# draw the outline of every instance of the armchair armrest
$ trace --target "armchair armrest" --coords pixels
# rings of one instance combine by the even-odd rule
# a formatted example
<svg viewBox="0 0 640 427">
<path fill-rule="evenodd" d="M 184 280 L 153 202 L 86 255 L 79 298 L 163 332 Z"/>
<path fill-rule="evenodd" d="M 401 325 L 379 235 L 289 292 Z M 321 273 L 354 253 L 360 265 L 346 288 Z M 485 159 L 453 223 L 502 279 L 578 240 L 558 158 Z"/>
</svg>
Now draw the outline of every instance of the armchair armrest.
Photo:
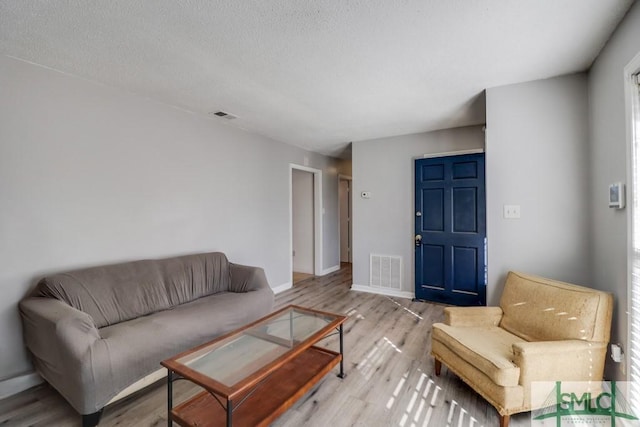
<svg viewBox="0 0 640 427">
<path fill-rule="evenodd" d="M 603 367 L 606 356 L 607 343 L 601 342 L 592 342 L 580 340 L 565 340 L 563 341 L 521 342 L 512 345 L 514 356 L 514 363 L 520 367 L 520 385 L 528 385 L 533 381 L 601 381 L 603 376 L 603 369 L 597 366 Z"/>
<path fill-rule="evenodd" d="M 262 289 L 271 291 L 263 269 L 259 267 L 249 266 L 231 263 L 230 264 L 230 273 L 231 275 L 230 292 L 246 292 L 260 290 Z"/>
<path fill-rule="evenodd" d="M 20 301 L 19 308 L 23 323 L 25 344 L 35 357 L 45 362 L 47 366 L 59 367 L 73 361 L 82 359 L 89 350 L 94 342 L 101 338 L 92 318 L 88 314 L 76 309 L 61 301 L 53 298 L 32 297 Z"/>
<path fill-rule="evenodd" d="M 444 309 L 445 319 L 445 324 L 452 326 L 497 326 L 502 318 L 503 312 L 500 307 L 448 307 Z"/>
</svg>

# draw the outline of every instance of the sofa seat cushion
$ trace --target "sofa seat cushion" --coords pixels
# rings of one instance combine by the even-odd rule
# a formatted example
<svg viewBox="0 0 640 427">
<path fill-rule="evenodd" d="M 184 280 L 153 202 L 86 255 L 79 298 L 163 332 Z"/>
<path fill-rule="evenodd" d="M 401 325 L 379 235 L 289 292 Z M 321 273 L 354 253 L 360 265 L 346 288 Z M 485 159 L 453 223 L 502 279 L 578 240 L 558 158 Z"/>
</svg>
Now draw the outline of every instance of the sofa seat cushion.
<svg viewBox="0 0 640 427">
<path fill-rule="evenodd" d="M 470 364 L 476 367 L 499 386 L 517 386 L 520 378 L 520 368 L 513 363 L 513 355 L 512 344 L 524 341 L 516 335 L 512 334 L 497 326 L 456 327 L 436 322 L 433 326 L 433 339 L 439 341 L 448 348 Z"/>
<path fill-rule="evenodd" d="M 165 310 L 100 329 L 101 339 L 96 342 L 92 349 L 92 363 L 99 366 L 92 367 L 95 372 L 110 373 L 96 379 L 99 385 L 98 393 L 108 389 L 112 393 L 107 396 L 100 396 L 102 400 L 107 401 L 129 384 L 161 368 L 160 362 L 186 350 L 209 341 L 222 334 L 241 327 L 257 318 L 266 315 L 272 306 L 264 303 L 264 298 L 257 292 L 242 293 L 222 292 Z"/>
</svg>

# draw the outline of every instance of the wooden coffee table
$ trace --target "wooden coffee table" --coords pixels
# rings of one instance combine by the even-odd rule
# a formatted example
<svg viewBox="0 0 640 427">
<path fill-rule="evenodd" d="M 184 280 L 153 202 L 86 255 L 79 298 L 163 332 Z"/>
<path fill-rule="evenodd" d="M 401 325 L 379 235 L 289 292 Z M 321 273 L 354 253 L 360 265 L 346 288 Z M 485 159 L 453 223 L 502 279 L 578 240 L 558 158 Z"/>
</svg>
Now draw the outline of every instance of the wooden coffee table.
<svg viewBox="0 0 640 427">
<path fill-rule="evenodd" d="M 294 306 L 288 306 L 249 325 L 166 360 L 160 363 L 168 369 L 168 426 L 175 422 L 182 426 L 212 427 L 217 426 L 266 426 L 282 414 L 338 364 L 340 368 L 339 377 L 344 378 L 343 359 L 343 323 L 347 320 L 346 316 Z M 202 392 L 173 408 L 172 383 L 179 379 L 189 380 L 203 388 Z M 333 334 L 339 334 L 340 353 L 316 346 L 319 341 Z"/>
</svg>

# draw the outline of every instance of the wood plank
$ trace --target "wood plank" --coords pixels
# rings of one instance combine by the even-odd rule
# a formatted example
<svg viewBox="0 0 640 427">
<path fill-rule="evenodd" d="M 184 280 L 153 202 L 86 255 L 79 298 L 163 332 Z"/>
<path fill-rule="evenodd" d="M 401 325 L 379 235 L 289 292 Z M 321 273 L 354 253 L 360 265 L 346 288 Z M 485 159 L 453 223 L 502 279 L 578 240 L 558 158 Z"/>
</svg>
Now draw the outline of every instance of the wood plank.
<svg viewBox="0 0 640 427">
<path fill-rule="evenodd" d="M 314 347 L 311 347 L 273 373 L 251 393 L 239 397 L 240 406 L 235 409 L 232 416 L 233 424 L 237 426 L 265 426 L 284 412 L 341 361 L 341 354 Z M 196 426 L 201 427 L 222 427 L 226 425 L 226 411 L 209 392 L 202 392 L 191 399 L 177 406 L 172 412 L 172 418 L 184 427 Z"/>
</svg>

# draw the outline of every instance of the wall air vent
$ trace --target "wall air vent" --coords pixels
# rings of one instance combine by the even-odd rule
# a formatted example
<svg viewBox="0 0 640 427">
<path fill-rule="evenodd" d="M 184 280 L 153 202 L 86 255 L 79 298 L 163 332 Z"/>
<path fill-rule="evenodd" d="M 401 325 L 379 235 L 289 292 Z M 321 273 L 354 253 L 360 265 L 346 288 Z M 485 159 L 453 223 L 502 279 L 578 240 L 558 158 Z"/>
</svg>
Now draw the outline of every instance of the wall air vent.
<svg viewBox="0 0 640 427">
<path fill-rule="evenodd" d="M 238 117 L 234 115 L 223 111 L 218 111 L 216 112 L 212 112 L 208 114 L 212 115 L 230 120 L 236 119 Z"/>
<path fill-rule="evenodd" d="M 370 286 L 375 287 L 386 288 L 400 290 L 401 286 L 401 280 L 402 258 L 398 256 L 380 255 L 370 254 Z"/>
</svg>

